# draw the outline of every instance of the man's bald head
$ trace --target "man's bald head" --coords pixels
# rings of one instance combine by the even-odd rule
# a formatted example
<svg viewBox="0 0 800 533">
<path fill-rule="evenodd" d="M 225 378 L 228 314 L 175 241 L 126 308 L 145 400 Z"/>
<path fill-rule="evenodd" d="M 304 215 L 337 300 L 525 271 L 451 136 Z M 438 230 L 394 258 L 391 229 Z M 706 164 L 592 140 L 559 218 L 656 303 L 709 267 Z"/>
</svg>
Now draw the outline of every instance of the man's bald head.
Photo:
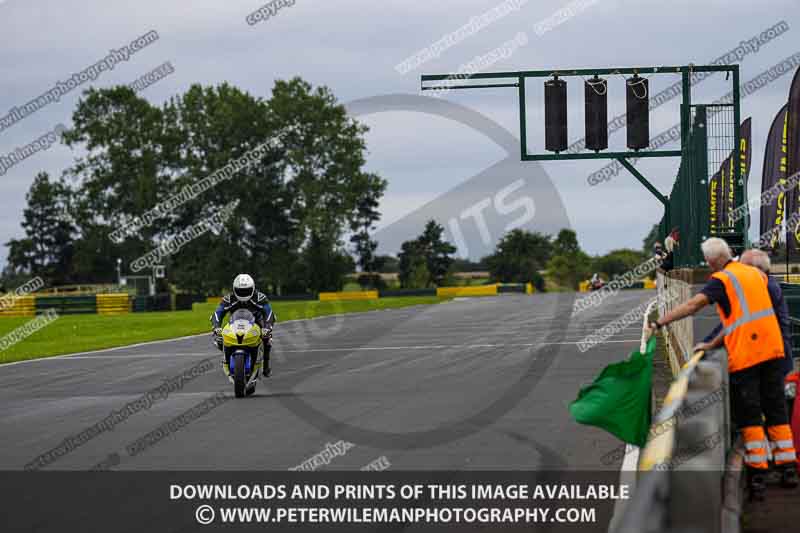
<svg viewBox="0 0 800 533">
<path fill-rule="evenodd" d="M 746 251 L 741 255 L 740 260 L 741 263 L 756 267 L 766 274 L 769 274 L 771 267 L 771 263 L 768 254 L 761 250 L 751 249 Z"/>
</svg>

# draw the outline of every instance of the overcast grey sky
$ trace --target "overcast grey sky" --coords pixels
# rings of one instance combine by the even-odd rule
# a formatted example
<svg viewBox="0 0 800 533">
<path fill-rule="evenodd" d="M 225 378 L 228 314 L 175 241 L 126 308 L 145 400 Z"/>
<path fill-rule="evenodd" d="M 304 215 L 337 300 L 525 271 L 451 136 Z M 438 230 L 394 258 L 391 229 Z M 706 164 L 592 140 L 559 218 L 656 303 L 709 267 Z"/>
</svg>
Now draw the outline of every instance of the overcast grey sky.
<svg viewBox="0 0 800 533">
<path fill-rule="evenodd" d="M 259 96 L 268 96 L 275 79 L 296 76 L 330 87 L 342 102 L 391 93 L 419 94 L 419 74 L 451 72 L 524 33 L 528 41 L 491 66 L 490 70 L 506 70 L 707 63 L 783 20 L 790 30 L 746 55 L 741 63 L 743 82 L 800 50 L 800 2 L 796 0 L 584 0 L 582 11 L 540 36 L 534 27 L 572 0 L 516 0 L 520 8 L 454 45 L 414 71 L 401 75 L 394 66 L 494 7 L 504 0 L 440 0 L 433 2 L 389 0 L 295 0 L 267 20 L 250 26 L 245 18 L 266 3 L 255 0 L 141 0 L 134 2 L 111 0 L 0 0 L 0 33 L 4 44 L 0 53 L 0 116 L 32 99 L 152 29 L 161 37 L 116 67 L 0 133 L 0 156 L 31 142 L 63 122 L 66 126 L 83 87 L 107 87 L 132 81 L 168 60 L 176 72 L 140 93 L 156 105 L 196 83 L 215 84 L 226 81 Z M 504 158 L 506 153 L 483 135 L 457 122 L 420 113 L 390 112 L 362 118 L 370 126 L 368 167 L 390 181 L 381 207 L 384 225 L 399 219 Z M 606 162 L 550 162 L 543 165 L 561 197 L 583 248 L 594 254 L 621 247 L 639 247 L 646 232 L 662 215 L 661 205 L 629 175 L 622 173 L 611 181 L 590 188 L 586 177 Z M 58 176 L 76 155 L 60 144 L 27 159 L 0 177 L 0 240 L 21 236 L 20 220 L 26 192 L 36 173 L 43 170 Z M 749 194 L 758 194 L 765 139 L 772 118 L 785 101 L 793 73 L 788 73 L 744 100 L 742 118 L 753 116 L 754 153 Z M 452 91 L 442 97 L 480 111 L 518 136 L 516 97 L 513 88 L 482 91 Z M 529 150 L 543 149 L 542 85 L 537 80 L 528 92 Z M 638 167 L 667 195 L 677 170 L 678 160 L 641 162 Z M 570 142 L 583 137 L 582 81 L 570 77 Z M 727 92 L 729 86 L 719 74 L 695 87 L 695 102 L 710 102 Z M 653 113 L 650 126 L 653 136 L 678 121 L 678 98 Z M 610 78 L 609 118 L 624 111 L 624 86 L 620 75 Z M 652 95 L 678 80 L 677 76 L 651 77 Z M 625 134 L 624 129 L 611 136 L 611 147 L 623 147 Z M 0 261 L 4 263 L 7 250 L 2 247 Z"/>
</svg>

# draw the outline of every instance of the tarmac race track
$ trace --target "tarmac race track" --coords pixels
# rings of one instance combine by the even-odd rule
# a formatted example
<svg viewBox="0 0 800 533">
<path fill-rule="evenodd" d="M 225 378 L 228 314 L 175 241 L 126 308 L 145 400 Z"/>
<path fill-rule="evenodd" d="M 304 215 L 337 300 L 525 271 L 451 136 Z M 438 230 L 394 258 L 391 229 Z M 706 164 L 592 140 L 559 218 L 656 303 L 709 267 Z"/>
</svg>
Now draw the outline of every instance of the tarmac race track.
<svg viewBox="0 0 800 533">
<path fill-rule="evenodd" d="M 589 383 L 603 366 L 623 358 L 640 343 L 640 319 L 604 343 L 581 354 L 576 342 L 655 296 L 655 291 L 625 291 L 571 318 L 573 294 L 511 295 L 457 300 L 442 304 L 276 324 L 272 377 L 259 383 L 255 396 L 234 400 L 232 387 L 218 366 L 221 358 L 205 336 L 0 366 L 0 433 L 3 437 L 0 469 L 21 470 L 42 455 L 37 470 L 87 470 L 103 462 L 113 470 L 287 470 L 327 450 L 326 459 L 316 470 L 357 470 L 374 461 L 398 470 L 596 470 L 619 470 L 619 462 L 607 466 L 600 459 L 620 444 L 606 432 L 574 423 L 566 409 L 581 385 Z M 110 429 L 92 430 L 92 438 L 77 438 L 60 457 L 44 454 L 130 404 L 136 405 Z M 214 362 L 162 398 L 135 404 L 138 399 L 211 357 Z M 131 445 L 160 427 L 168 428 L 132 452 Z M 207 401 L 222 391 L 225 400 Z"/>
</svg>

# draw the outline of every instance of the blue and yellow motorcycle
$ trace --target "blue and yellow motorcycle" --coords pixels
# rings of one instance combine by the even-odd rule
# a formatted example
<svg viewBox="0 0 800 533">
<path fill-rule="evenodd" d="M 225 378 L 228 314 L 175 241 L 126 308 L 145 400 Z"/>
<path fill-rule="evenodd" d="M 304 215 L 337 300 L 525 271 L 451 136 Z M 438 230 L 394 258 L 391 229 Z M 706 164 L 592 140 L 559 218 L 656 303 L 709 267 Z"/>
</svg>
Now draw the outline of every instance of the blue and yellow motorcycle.
<svg viewBox="0 0 800 533">
<path fill-rule="evenodd" d="M 261 327 L 257 323 L 254 315 L 250 310 L 240 309 L 233 312 L 227 325 L 223 328 L 221 333 L 224 356 L 223 369 L 228 378 L 234 385 L 235 396 L 239 398 L 253 394 L 257 383 L 263 372 L 264 350 Z"/>
</svg>

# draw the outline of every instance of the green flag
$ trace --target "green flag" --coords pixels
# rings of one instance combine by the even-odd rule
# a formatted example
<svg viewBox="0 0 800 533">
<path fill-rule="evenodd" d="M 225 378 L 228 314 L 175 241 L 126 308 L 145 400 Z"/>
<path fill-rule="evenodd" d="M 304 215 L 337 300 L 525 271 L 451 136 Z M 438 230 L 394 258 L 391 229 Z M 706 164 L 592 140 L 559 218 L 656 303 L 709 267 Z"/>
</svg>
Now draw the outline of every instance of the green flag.
<svg viewBox="0 0 800 533">
<path fill-rule="evenodd" d="M 656 340 L 654 336 L 649 339 L 644 355 L 638 351 L 633 352 L 627 361 L 609 365 L 600 374 L 592 384 L 581 389 L 576 400 L 569 405 L 570 413 L 578 423 L 600 427 L 627 443 L 642 447 L 646 442 L 651 422 L 652 361 L 655 350 Z"/>
</svg>

